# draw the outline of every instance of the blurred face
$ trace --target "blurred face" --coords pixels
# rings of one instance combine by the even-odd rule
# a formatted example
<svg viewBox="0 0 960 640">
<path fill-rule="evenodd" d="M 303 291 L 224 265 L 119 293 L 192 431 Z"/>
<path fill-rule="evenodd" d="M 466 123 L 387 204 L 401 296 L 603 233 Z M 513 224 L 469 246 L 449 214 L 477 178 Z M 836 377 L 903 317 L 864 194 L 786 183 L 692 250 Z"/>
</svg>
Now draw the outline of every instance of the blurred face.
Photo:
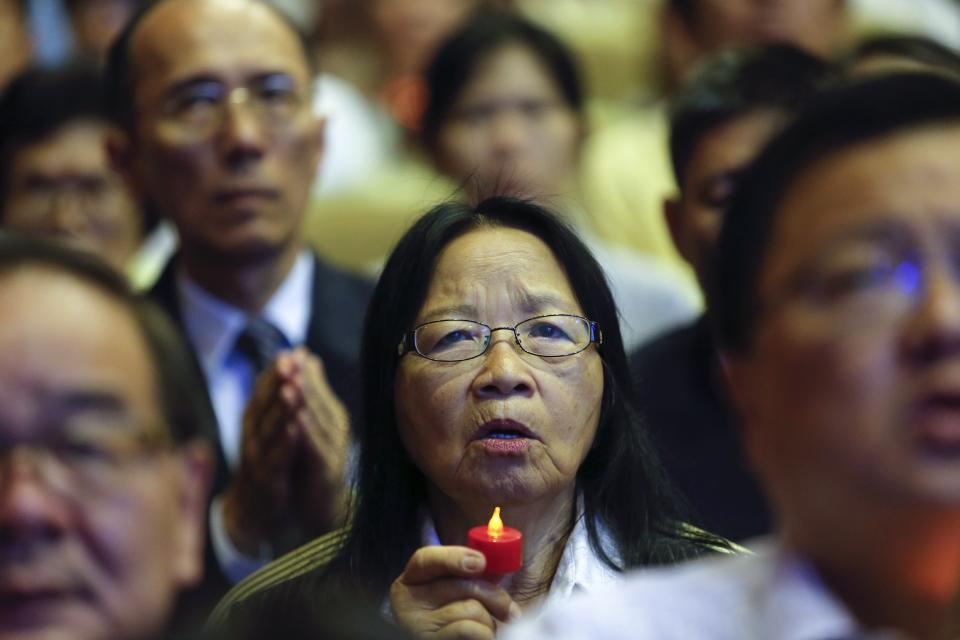
<svg viewBox="0 0 960 640">
<path fill-rule="evenodd" d="M 116 36 L 131 16 L 137 5 L 136 0 L 74 0 L 69 7 L 73 33 L 81 48 L 86 54 L 99 58 L 103 57 Z"/>
<path fill-rule="evenodd" d="M 510 331 L 495 331 L 486 354 L 461 362 L 434 362 L 411 352 L 402 357 L 397 374 L 395 403 L 402 440 L 413 461 L 425 475 L 432 490 L 464 508 L 472 505 L 485 512 L 494 504 L 531 504 L 572 490 L 575 476 L 593 441 L 598 424 L 603 386 L 602 363 L 594 345 L 571 356 L 543 358 L 522 352 Z M 549 314 L 583 314 L 564 272 L 546 245 L 531 234 L 513 229 L 496 228 L 472 231 L 451 242 L 440 257 L 416 324 L 443 319 L 469 319 L 495 327 L 511 327 L 529 318 Z M 553 330 L 544 324 L 537 334 Z M 462 337 L 452 333 L 447 341 Z"/>
<path fill-rule="evenodd" d="M 506 192 L 534 196 L 560 196 L 571 189 L 579 157 L 582 128 L 577 115 L 569 106 L 543 63 L 523 45 L 509 44 L 488 54 L 477 66 L 471 79 L 467 82 L 437 136 L 437 161 L 441 168 L 457 180 L 473 178 L 484 188 L 502 187 Z"/>
<path fill-rule="evenodd" d="M 758 290 L 762 310 L 749 354 L 733 359 L 730 370 L 745 417 L 748 447 L 773 496 L 787 529 L 807 531 L 807 539 L 823 538 L 823 527 L 836 526 L 836 517 L 856 517 L 858 506 L 869 505 L 895 509 L 900 505 L 957 504 L 960 500 L 960 293 L 957 268 L 960 251 L 960 127 L 956 125 L 908 131 L 831 155 L 795 179 L 780 208 Z"/>
<path fill-rule="evenodd" d="M 693 267 L 701 284 L 705 283 L 720 227 L 740 175 L 782 124 L 785 116 L 780 112 L 765 110 L 746 114 L 718 125 L 703 136 L 687 163 L 679 201 L 668 205 L 668 221 L 678 250 Z"/>
<path fill-rule="evenodd" d="M 177 589 L 196 580 L 201 569 L 204 499 L 182 456 L 159 444 L 166 433 L 154 392 L 155 382 L 143 338 L 126 310 L 98 290 L 58 272 L 27 267 L 0 277 L 0 566 L 0 638 L 6 640 L 144 638 L 157 631 L 168 613 Z"/>
<path fill-rule="evenodd" d="M 697 13 L 693 36 L 699 43 L 704 54 L 727 47 L 769 42 L 786 42 L 795 44 L 816 54 L 828 56 L 834 52 L 843 35 L 845 18 L 845 9 L 843 0 L 698 0 Z"/>
<path fill-rule="evenodd" d="M 372 0 L 370 10 L 374 27 L 386 50 L 388 64 L 392 65 L 396 74 L 417 74 L 421 72 L 441 42 L 460 25 L 479 4 L 478 0 Z"/>
<path fill-rule="evenodd" d="M 130 48 L 136 75 L 135 101 L 140 113 L 132 146 L 136 184 L 178 228 L 185 256 L 193 260 L 235 261 L 245 263 L 299 250 L 298 234 L 309 191 L 321 153 L 322 123 L 312 115 L 309 103 L 311 76 L 297 36 L 268 7 L 252 0 L 171 0 L 156 8 L 139 27 Z"/>
<path fill-rule="evenodd" d="M 119 270 L 123 270 L 140 243 L 142 232 L 142 215 L 132 196 L 110 166 L 104 140 L 110 128 L 93 120 L 65 125 L 46 138 L 25 147 L 15 154 L 9 167 L 9 190 L 2 214 L 4 226 L 27 233 L 61 239 L 82 249 L 97 253 Z"/>
</svg>

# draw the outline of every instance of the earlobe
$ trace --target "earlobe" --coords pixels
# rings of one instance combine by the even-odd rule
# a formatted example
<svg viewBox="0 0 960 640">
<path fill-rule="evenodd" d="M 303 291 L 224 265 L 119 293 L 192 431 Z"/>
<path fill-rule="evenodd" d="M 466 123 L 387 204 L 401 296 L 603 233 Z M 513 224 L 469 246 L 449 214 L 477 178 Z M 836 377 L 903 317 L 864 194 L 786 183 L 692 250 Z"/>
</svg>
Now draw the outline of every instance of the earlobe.
<svg viewBox="0 0 960 640">
<path fill-rule="evenodd" d="M 122 179 L 130 192 L 134 194 L 136 198 L 140 199 L 143 193 L 142 186 L 138 180 L 134 162 L 134 155 L 131 141 L 128 135 L 117 129 L 111 129 L 105 136 L 104 144 L 111 167 Z"/>
<path fill-rule="evenodd" d="M 204 550 L 206 542 L 206 530 L 208 497 L 213 476 L 214 457 L 208 443 L 198 439 L 183 445 L 177 454 L 180 478 L 178 548 L 175 557 L 175 572 L 182 587 L 189 587 L 202 580 L 204 561 Z"/>
<path fill-rule="evenodd" d="M 314 141 L 314 164 L 318 169 L 323 158 L 325 149 L 325 143 L 327 119 L 324 117 L 318 117 L 315 122 L 313 135 Z"/>
<path fill-rule="evenodd" d="M 750 366 L 741 356 L 725 353 L 719 355 L 720 366 L 724 387 L 730 399 L 737 417 L 736 424 L 742 445 L 751 464 L 756 469 L 761 468 L 763 459 L 761 439 L 757 437 L 757 430 L 760 423 L 757 409 L 753 402 L 759 390 L 758 382 L 752 378 Z"/>
<path fill-rule="evenodd" d="M 673 244 L 677 251 L 688 263 L 692 264 L 689 248 L 686 246 L 682 215 L 682 196 L 674 196 L 663 200 L 663 212 L 666 224 L 670 234 Z"/>
</svg>

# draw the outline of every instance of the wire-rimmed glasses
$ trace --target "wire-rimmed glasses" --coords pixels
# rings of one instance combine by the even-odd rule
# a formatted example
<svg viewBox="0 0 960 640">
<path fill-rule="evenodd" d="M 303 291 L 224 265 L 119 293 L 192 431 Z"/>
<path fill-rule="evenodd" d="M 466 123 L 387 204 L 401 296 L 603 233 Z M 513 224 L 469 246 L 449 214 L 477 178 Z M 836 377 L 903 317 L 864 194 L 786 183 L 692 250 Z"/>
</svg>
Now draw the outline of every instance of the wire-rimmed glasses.
<svg viewBox="0 0 960 640">
<path fill-rule="evenodd" d="M 306 93 L 299 88 L 295 79 L 285 74 L 269 74 L 254 80 L 246 86 L 230 88 L 218 81 L 204 80 L 189 83 L 176 89 L 164 102 L 162 109 L 163 115 L 171 122 L 176 124 L 183 132 L 196 137 L 207 136 L 220 128 L 225 121 L 229 105 L 242 105 L 250 111 L 265 129 L 273 131 L 290 127 L 306 99 Z"/>
<path fill-rule="evenodd" d="M 544 358 L 570 356 L 585 350 L 590 344 L 602 344 L 602 334 L 598 323 L 577 315 L 567 314 L 548 314 L 527 319 L 512 327 L 492 327 L 476 321 L 461 319 L 444 319 L 424 323 L 404 334 L 398 346 L 398 355 L 414 352 L 427 359 L 440 362 L 457 362 L 479 357 L 486 352 L 492 341 L 492 332 L 505 330 L 513 332 L 518 346 L 527 353 Z"/>
</svg>

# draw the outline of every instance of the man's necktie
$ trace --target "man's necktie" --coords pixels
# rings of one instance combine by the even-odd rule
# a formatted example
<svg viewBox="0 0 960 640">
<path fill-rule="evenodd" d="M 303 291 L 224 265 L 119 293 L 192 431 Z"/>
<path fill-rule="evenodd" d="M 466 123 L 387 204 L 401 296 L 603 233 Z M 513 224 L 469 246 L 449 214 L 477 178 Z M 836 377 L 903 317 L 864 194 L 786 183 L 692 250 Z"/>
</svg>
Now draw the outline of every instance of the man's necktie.
<svg viewBox="0 0 960 640">
<path fill-rule="evenodd" d="M 290 344 L 281 332 L 274 326 L 263 318 L 255 317 L 250 319 L 247 325 L 238 337 L 235 344 L 236 351 L 246 357 L 252 363 L 257 374 L 269 366 L 280 352 L 289 348 Z"/>
</svg>

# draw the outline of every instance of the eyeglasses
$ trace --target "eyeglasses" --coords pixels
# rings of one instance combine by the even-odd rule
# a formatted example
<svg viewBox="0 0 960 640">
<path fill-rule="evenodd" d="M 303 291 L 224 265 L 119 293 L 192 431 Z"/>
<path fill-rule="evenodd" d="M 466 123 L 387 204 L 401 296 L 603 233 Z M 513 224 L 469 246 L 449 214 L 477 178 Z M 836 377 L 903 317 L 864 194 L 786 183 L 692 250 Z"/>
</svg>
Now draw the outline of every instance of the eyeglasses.
<svg viewBox="0 0 960 640">
<path fill-rule="evenodd" d="M 531 98 L 508 101 L 489 101 L 472 104 L 457 110 L 453 113 L 453 120 L 477 129 L 493 127 L 497 120 L 507 114 L 519 116 L 525 124 L 534 125 L 543 124 L 548 118 L 567 106 L 559 100 Z"/>
<path fill-rule="evenodd" d="M 886 241 L 877 242 L 855 241 L 830 251 L 797 274 L 780 295 L 762 306 L 767 308 L 791 301 L 800 302 L 847 326 L 860 329 L 900 319 L 914 307 L 926 290 L 925 284 L 933 267 L 939 260 L 938 256 L 926 255 L 917 246 L 900 240 L 896 242 Z M 960 261 L 954 256 L 943 260 L 954 263 L 946 266 L 954 277 L 960 275 Z"/>
<path fill-rule="evenodd" d="M 270 131 L 282 130 L 289 127 L 306 99 L 305 93 L 299 89 L 295 80 L 286 74 L 270 74 L 256 80 L 248 85 L 231 89 L 216 81 L 204 81 L 191 83 L 179 89 L 164 102 L 163 114 L 171 122 L 181 128 L 184 133 L 198 137 L 208 136 L 223 126 L 229 105 L 243 105 L 254 115 L 261 126 Z"/>
<path fill-rule="evenodd" d="M 130 209 L 122 185 L 117 178 L 103 175 L 90 175 L 85 177 L 69 179 L 34 177 L 15 187 L 12 196 L 11 211 L 22 213 L 21 218 L 38 229 L 44 227 L 61 207 L 69 207 L 76 211 L 89 226 L 101 236 L 108 237 L 121 233 L 125 226 L 122 216 Z"/>
<path fill-rule="evenodd" d="M 427 359 L 440 362 L 457 362 L 472 359 L 484 354 L 492 343 L 492 332 L 504 330 L 513 332 L 517 343 L 523 351 L 532 355 L 548 358 L 574 355 L 586 349 L 591 343 L 602 344 L 602 335 L 598 323 L 579 316 L 566 314 L 554 314 L 534 317 L 523 321 L 512 327 L 492 327 L 475 321 L 459 319 L 439 320 L 425 323 L 404 334 L 398 346 L 398 356 L 412 351 Z"/>
<path fill-rule="evenodd" d="M 52 429 L 58 436 L 35 442 L 0 442 L 0 478 L 12 462 L 13 457 L 18 450 L 29 450 L 34 465 L 42 469 L 45 480 L 53 486 L 72 495 L 122 488 L 127 473 L 137 462 L 171 445 L 169 434 L 160 427 L 147 427 L 123 424 L 115 417 L 100 418 L 86 417 L 72 418 L 61 428 Z"/>
</svg>

